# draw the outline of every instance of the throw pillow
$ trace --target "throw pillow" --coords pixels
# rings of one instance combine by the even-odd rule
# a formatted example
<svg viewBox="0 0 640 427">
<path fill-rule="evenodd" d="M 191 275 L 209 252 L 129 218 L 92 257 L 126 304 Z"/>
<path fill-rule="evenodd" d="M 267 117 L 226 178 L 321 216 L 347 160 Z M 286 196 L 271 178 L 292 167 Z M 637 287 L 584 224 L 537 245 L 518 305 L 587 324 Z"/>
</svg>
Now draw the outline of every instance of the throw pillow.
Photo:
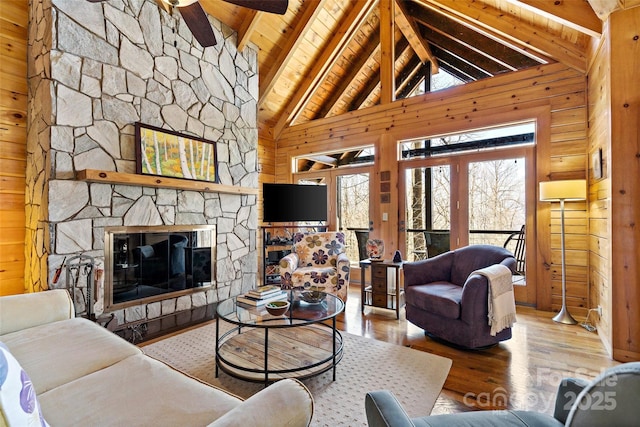
<svg viewBox="0 0 640 427">
<path fill-rule="evenodd" d="M 4 343 L 0 342 L 0 407 L 5 423 L 9 426 L 49 426 L 41 414 L 40 407 L 31 380 Z"/>
</svg>

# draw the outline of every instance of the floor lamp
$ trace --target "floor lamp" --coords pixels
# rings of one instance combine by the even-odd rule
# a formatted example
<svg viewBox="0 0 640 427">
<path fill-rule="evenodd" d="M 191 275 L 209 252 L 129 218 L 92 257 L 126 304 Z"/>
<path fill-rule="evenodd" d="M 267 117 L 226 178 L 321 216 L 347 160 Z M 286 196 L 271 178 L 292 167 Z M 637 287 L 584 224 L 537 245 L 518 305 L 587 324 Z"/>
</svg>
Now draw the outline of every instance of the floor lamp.
<svg viewBox="0 0 640 427">
<path fill-rule="evenodd" d="M 566 276 L 565 251 L 564 201 L 578 201 L 586 199 L 586 181 L 581 179 L 579 180 L 568 180 L 540 182 L 540 201 L 553 202 L 560 202 L 561 216 L 561 252 L 562 282 L 562 306 L 561 310 L 557 315 L 553 317 L 553 321 L 566 324 L 574 324 L 578 323 L 571 315 L 568 310 L 566 304 Z"/>
</svg>

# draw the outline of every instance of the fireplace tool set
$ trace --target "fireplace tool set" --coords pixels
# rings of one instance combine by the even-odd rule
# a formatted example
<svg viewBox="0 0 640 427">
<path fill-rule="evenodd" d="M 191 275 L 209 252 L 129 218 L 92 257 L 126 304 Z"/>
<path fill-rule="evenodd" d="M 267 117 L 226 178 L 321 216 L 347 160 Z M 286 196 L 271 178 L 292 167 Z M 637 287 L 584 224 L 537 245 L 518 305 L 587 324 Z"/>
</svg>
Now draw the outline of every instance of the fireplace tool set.
<svg viewBox="0 0 640 427">
<path fill-rule="evenodd" d="M 94 272 L 95 262 L 93 257 L 81 254 L 71 257 L 66 262 L 62 261 L 66 274 L 66 287 L 71 293 L 75 305 L 78 294 L 83 295 L 80 284 L 84 282 L 86 285 L 85 305 L 86 317 L 93 320 L 93 299 L 92 292 L 94 284 Z"/>
</svg>

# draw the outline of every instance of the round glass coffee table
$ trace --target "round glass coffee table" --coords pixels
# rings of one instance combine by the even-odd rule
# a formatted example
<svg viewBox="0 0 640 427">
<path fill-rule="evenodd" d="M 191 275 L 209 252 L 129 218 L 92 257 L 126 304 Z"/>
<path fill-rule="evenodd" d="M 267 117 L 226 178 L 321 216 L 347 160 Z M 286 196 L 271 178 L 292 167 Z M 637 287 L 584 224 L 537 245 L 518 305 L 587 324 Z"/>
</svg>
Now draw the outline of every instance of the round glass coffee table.
<svg viewBox="0 0 640 427">
<path fill-rule="evenodd" d="M 332 369 L 334 382 L 336 377 L 336 366 L 342 358 L 343 350 L 343 339 L 341 333 L 336 328 L 336 316 L 344 310 L 344 302 L 334 295 L 328 293 L 322 302 L 308 303 L 301 299 L 299 290 L 289 291 L 290 310 L 282 316 L 276 316 L 269 314 L 264 306 L 254 307 L 237 302 L 235 297 L 218 303 L 217 308 L 216 337 L 216 378 L 220 369 L 231 376 L 249 381 L 269 383 L 283 378 L 294 378 L 303 379 L 318 375 Z"/>
</svg>

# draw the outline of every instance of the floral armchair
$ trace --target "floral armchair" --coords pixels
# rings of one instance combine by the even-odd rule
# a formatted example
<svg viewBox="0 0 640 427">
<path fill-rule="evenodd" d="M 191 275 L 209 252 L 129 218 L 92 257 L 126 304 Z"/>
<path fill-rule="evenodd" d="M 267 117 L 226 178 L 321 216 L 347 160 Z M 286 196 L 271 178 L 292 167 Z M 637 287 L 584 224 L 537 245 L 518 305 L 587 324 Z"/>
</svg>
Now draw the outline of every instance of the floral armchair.
<svg viewBox="0 0 640 427">
<path fill-rule="evenodd" d="M 325 292 L 334 294 L 346 302 L 348 290 L 350 267 L 350 262 L 345 252 L 345 235 L 341 232 L 321 232 L 308 234 L 296 233 L 293 237 L 293 252 L 283 257 L 279 263 L 282 289 L 301 288 L 311 286 L 323 288 Z"/>
</svg>

